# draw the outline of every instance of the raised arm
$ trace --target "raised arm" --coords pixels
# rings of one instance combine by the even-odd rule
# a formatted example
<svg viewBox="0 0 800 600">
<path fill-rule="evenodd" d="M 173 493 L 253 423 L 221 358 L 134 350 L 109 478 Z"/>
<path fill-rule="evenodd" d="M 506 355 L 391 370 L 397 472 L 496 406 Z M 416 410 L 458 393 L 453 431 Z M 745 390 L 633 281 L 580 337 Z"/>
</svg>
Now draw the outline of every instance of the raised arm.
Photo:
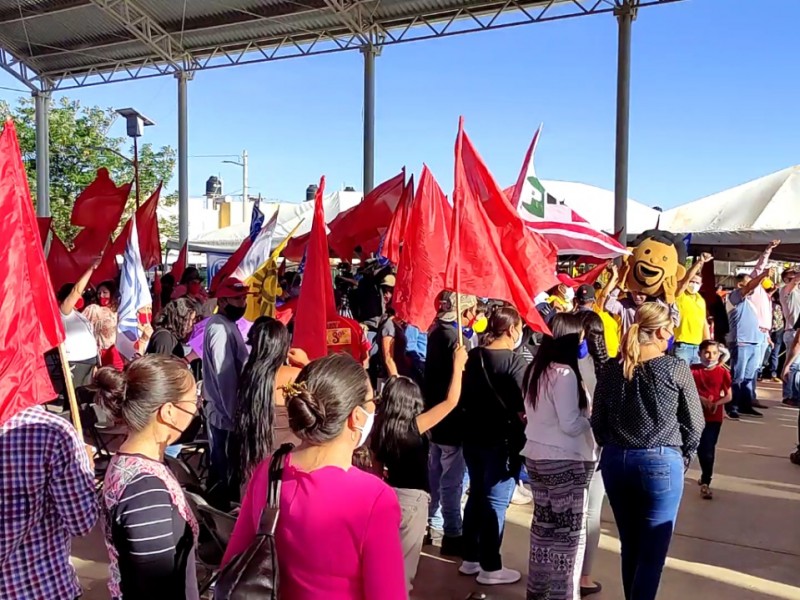
<svg viewBox="0 0 800 600">
<path fill-rule="evenodd" d="M 764 272 L 769 261 L 773 250 L 782 242 L 779 240 L 773 240 L 760 257 L 751 273 L 751 277 L 757 277 L 763 272 Z"/>
<path fill-rule="evenodd" d="M 97 260 L 91 266 L 79 279 L 75 284 L 67 297 L 62 303 L 60 307 L 62 314 L 66 316 L 72 313 L 77 303 L 82 296 L 95 270 L 101 261 Z"/>
<path fill-rule="evenodd" d="M 435 426 L 454 410 L 458 404 L 461 395 L 463 374 L 467 360 L 468 354 L 464 346 L 458 346 L 454 353 L 454 365 L 453 374 L 447 396 L 445 400 L 415 418 L 420 435 L 424 433 Z"/>
<path fill-rule="evenodd" d="M 713 256 L 709 253 L 703 252 L 695 262 L 684 278 L 680 282 L 675 295 L 676 298 L 686 292 L 688 286 L 692 279 L 700 273 L 705 264 L 713 260 Z"/>
<path fill-rule="evenodd" d="M 753 277 L 741 290 L 741 294 L 742 298 L 746 297 L 761 285 L 764 279 L 771 275 L 772 271 L 771 269 L 769 270 L 765 270 L 756 276 Z"/>
</svg>

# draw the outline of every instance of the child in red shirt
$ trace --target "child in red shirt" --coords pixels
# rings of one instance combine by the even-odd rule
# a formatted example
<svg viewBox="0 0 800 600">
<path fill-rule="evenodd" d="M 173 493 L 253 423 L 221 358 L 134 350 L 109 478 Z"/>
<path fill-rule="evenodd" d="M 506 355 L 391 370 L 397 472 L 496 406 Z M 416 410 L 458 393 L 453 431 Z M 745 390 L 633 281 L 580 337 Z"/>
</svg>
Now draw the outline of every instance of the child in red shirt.
<svg viewBox="0 0 800 600">
<path fill-rule="evenodd" d="M 712 340 L 706 340 L 700 345 L 699 350 L 701 365 L 692 365 L 691 370 L 703 407 L 705 419 L 705 427 L 703 431 L 698 449 L 698 458 L 701 466 L 702 474 L 700 481 L 701 496 L 705 499 L 713 499 L 710 487 L 715 457 L 715 451 L 725 413 L 722 406 L 731 400 L 731 376 L 729 370 L 720 364 L 720 348 L 718 343 Z"/>
</svg>

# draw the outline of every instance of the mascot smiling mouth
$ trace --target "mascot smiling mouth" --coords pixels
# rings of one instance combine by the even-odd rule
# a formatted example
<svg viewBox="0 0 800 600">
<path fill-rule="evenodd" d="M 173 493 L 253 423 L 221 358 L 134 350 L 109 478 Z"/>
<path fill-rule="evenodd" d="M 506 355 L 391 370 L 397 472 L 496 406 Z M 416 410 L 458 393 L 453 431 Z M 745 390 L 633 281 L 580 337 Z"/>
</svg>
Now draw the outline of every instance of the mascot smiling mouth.
<svg viewBox="0 0 800 600">
<path fill-rule="evenodd" d="M 664 276 L 664 269 L 648 263 L 637 262 L 634 268 L 634 276 L 637 282 L 642 286 L 648 288 L 659 284 Z"/>
</svg>

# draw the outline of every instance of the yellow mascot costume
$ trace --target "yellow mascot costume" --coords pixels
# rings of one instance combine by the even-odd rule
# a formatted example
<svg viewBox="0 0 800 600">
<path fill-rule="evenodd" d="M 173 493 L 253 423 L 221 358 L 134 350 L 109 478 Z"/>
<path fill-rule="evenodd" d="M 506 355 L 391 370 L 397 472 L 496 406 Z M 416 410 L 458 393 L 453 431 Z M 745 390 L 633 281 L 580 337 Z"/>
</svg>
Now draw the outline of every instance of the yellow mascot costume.
<svg viewBox="0 0 800 600">
<path fill-rule="evenodd" d="M 675 303 L 675 295 L 679 284 L 686 274 L 686 249 L 682 236 L 661 230 L 649 230 L 642 233 L 634 242 L 631 254 L 624 259 L 620 274 L 620 287 L 626 291 L 643 294 L 651 298 L 659 298 L 670 304 Z"/>
</svg>

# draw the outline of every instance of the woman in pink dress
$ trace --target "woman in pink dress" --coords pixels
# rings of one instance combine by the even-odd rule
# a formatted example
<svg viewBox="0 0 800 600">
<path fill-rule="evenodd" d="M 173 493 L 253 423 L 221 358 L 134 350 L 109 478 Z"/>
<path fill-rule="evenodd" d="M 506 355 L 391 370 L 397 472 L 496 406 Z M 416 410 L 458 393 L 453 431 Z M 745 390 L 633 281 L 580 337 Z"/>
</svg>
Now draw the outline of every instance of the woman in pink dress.
<svg viewBox="0 0 800 600">
<path fill-rule="evenodd" d="M 375 407 L 372 390 L 365 370 L 348 355 L 332 355 L 311 363 L 302 370 L 295 382 L 284 391 L 291 430 L 303 442 L 288 456 L 283 475 L 276 539 L 281 582 L 280 595 L 283 600 L 395 600 L 407 598 L 400 533 L 401 510 L 394 490 L 377 477 L 351 466 L 353 451 L 366 441 L 374 421 Z M 255 471 L 249 483 L 232 537 L 223 560 L 223 566 L 247 549 L 254 540 L 267 496 L 269 461 L 268 457 Z"/>
</svg>

